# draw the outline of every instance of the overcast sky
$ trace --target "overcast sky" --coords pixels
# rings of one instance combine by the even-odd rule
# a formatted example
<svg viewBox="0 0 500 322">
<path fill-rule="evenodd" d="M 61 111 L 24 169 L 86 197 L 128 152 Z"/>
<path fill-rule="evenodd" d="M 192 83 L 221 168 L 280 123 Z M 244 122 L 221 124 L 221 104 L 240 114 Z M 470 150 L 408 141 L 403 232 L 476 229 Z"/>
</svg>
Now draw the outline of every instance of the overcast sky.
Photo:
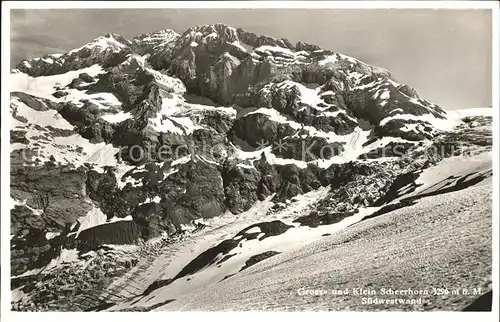
<svg viewBox="0 0 500 322">
<path fill-rule="evenodd" d="M 378 10 L 356 9 L 145 9 L 75 9 L 29 10 L 11 10 L 11 67 L 23 59 L 37 57 L 47 53 L 64 53 L 108 32 L 116 32 L 130 38 L 140 33 L 163 29 L 172 29 L 180 33 L 192 26 L 220 22 L 258 34 L 287 38 L 294 43 L 298 40 L 318 45 L 323 48 L 350 55 L 370 64 L 388 69 L 398 81 L 414 87 L 421 96 L 447 109 L 455 109 L 491 106 L 491 12 L 487 10 L 382 9 Z"/>
</svg>

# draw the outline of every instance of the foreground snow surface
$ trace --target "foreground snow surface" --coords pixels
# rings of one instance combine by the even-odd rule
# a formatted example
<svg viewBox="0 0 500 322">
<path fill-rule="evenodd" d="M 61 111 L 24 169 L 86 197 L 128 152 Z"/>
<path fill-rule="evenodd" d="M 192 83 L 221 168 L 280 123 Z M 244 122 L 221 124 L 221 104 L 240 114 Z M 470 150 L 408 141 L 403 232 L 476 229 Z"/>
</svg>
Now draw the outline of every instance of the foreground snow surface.
<svg viewBox="0 0 500 322">
<path fill-rule="evenodd" d="M 156 310 L 395 310 L 459 310 L 475 298 L 471 296 L 455 295 L 446 296 L 422 295 L 424 304 L 394 307 L 389 305 L 362 305 L 362 297 L 353 294 L 337 296 L 333 295 L 314 296 L 298 295 L 298 289 L 350 289 L 359 287 L 376 290 L 383 288 L 429 290 L 433 287 L 453 289 L 458 285 L 469 288 L 478 287 L 485 289 L 491 286 L 491 234 L 487 233 L 491 228 L 491 186 L 482 186 L 438 196 L 426 198 L 414 206 L 397 210 L 389 214 L 370 219 L 292 251 L 274 256 L 222 281 L 177 298 L 167 292 L 149 302 L 159 302 L 176 298 L 172 302 Z"/>
<path fill-rule="evenodd" d="M 478 184 L 464 190 L 422 198 L 416 204 L 375 217 L 369 217 L 381 207 L 367 208 L 335 224 L 312 228 L 292 223 L 293 219 L 311 213 L 310 205 L 328 194 L 326 187 L 293 199 L 285 210 L 266 215 L 273 204 L 269 199 L 258 203 L 248 211 L 236 217 L 229 214 L 205 223 L 211 226 L 181 243 L 172 245 L 150 265 L 127 275 L 112 285 L 126 285 L 128 278 L 146 287 L 154 281 L 172 279 L 196 257 L 223 241 L 238 240 L 238 246 L 224 254 L 218 253 L 211 263 L 206 264 L 194 273 L 185 275 L 145 296 L 139 296 L 108 309 L 113 312 L 125 309 L 178 310 L 356 310 L 387 310 L 387 306 L 367 306 L 361 304 L 361 298 L 351 295 L 335 297 L 299 296 L 296 291 L 302 287 L 309 289 L 340 289 L 362 287 L 404 289 L 410 287 L 419 289 L 428 288 L 438 284 L 451 288 L 465 283 L 473 287 L 489 288 L 491 234 L 480 233 L 491 228 L 491 178 L 487 178 Z M 391 203 L 397 203 L 401 198 L 436 191 L 446 186 L 443 181 L 451 176 L 455 179 L 475 173 L 484 174 L 491 169 L 491 153 L 482 153 L 463 160 L 451 158 L 423 171 L 417 179 L 418 189 L 404 194 Z M 293 227 L 281 234 L 260 240 L 235 235 L 253 223 L 268 222 L 278 220 Z M 426 305 L 400 306 L 398 310 L 460 309 L 474 298 L 462 296 L 451 299 L 425 298 Z M 280 253 L 242 271 L 246 261 L 253 256 L 269 251 Z M 247 231 L 262 236 L 259 226 Z"/>
<path fill-rule="evenodd" d="M 323 197 L 328 193 L 329 189 L 322 188 L 298 197 L 285 211 L 266 216 L 267 211 L 273 206 L 272 196 L 261 202 L 257 202 L 251 209 L 236 216 L 228 213 L 220 217 L 203 221 L 209 227 L 185 240 L 165 247 L 163 253 L 151 261 L 146 258 L 123 277 L 117 280 L 112 285 L 113 289 L 118 285 L 123 286 L 122 294 L 127 295 L 127 289 L 128 279 L 132 279 L 135 285 L 142 285 L 144 290 L 156 280 L 172 278 L 193 259 L 208 249 L 225 240 L 230 239 L 239 232 L 252 224 L 265 221 L 294 219 L 301 214 L 305 214 L 310 203 Z M 274 245 L 272 244 L 255 245 L 251 240 L 246 246 L 247 252 L 224 262 L 224 270 L 234 274 L 244 265 L 244 261 L 248 259 L 247 255 L 258 254 Z M 188 276 L 177 283 L 178 288 L 181 293 Z M 287 235 L 286 239 L 274 241 L 278 243 L 283 242 L 284 247 L 290 239 Z M 297 239 L 302 244 L 308 240 L 310 236 L 306 239 Z M 203 275 L 207 275 L 215 273 L 211 269 Z M 318 231 L 313 233 L 319 237 L 322 233 Z M 202 288 L 204 282 L 197 286 Z M 212 279 L 216 279 L 216 275 L 212 275 Z M 270 236 L 269 240 L 274 239 Z M 219 278 L 223 279 L 224 275 Z"/>
<path fill-rule="evenodd" d="M 421 172 L 415 183 L 418 187 L 413 191 L 409 193 L 405 193 L 405 186 L 400 189 L 402 196 L 395 201 L 414 196 L 424 193 L 432 193 L 455 184 L 460 180 L 466 178 L 469 180 L 483 176 L 487 176 L 492 170 L 492 166 L 493 152 L 489 151 L 472 156 L 455 156 L 447 158 L 443 160 L 435 166 L 428 168 Z M 487 185 L 492 183 L 492 177 L 490 176 L 476 185 Z"/>
</svg>

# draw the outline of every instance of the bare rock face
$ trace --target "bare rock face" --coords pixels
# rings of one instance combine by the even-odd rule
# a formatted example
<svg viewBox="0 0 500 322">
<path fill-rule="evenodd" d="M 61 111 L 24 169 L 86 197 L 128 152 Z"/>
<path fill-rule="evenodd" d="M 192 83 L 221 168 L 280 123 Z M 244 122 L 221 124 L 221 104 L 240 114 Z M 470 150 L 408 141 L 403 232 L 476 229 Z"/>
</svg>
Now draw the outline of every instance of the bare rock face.
<svg viewBox="0 0 500 322">
<path fill-rule="evenodd" d="M 253 147 L 259 147 L 259 145 L 263 146 L 271 142 L 275 142 L 288 136 L 293 135 L 296 131 L 289 125 L 274 121 L 267 115 L 259 113 L 252 113 L 241 118 L 236 121 L 233 127 L 234 133 L 239 138 L 244 140 Z"/>
<path fill-rule="evenodd" d="M 118 221 L 116 222 L 92 227 L 81 232 L 78 236 L 75 245 L 78 250 L 83 253 L 98 250 L 100 246 L 105 244 L 122 245 L 132 244 L 136 243 L 141 236 L 139 226 L 133 221 Z"/>
<path fill-rule="evenodd" d="M 303 169 L 299 169 L 295 164 L 288 164 L 290 165 L 285 165 L 279 168 L 279 173 L 282 178 L 282 182 L 280 186 L 277 190 L 278 192 L 274 200 L 283 201 L 291 198 L 300 194 L 303 194 L 315 189 L 321 188 L 321 183 L 313 172 L 309 168 Z"/>
<path fill-rule="evenodd" d="M 47 99 L 35 96 L 21 92 L 11 92 L 10 96 L 17 99 L 31 108 L 37 111 L 45 111 L 51 109 L 57 109 L 56 104 L 53 102 Z"/>
<path fill-rule="evenodd" d="M 64 227 L 66 223 L 73 223 L 78 216 L 77 213 L 90 209 L 89 205 L 85 200 L 85 192 L 84 188 L 86 177 L 86 172 L 85 168 L 73 169 L 63 166 L 45 166 L 40 168 L 20 168 L 11 174 L 11 184 L 12 194 L 15 199 L 26 200 L 26 206 L 43 211 L 43 218 L 46 225 L 52 228 Z M 42 195 L 47 200 L 39 200 Z"/>
<path fill-rule="evenodd" d="M 322 50 L 321 49 L 320 47 L 315 45 L 309 44 L 302 42 L 299 41 L 295 46 L 295 50 L 298 51 L 306 51 L 310 52 L 318 50 Z"/>
<path fill-rule="evenodd" d="M 326 160 L 338 155 L 345 151 L 344 144 L 339 142 L 330 142 L 322 137 L 304 137 L 297 136 L 293 137 L 288 137 L 280 142 L 281 146 L 277 144 L 273 149 L 273 153 L 277 156 L 286 159 L 304 160 L 304 161 L 309 162 L 315 160 Z"/>
<path fill-rule="evenodd" d="M 235 213 L 239 213 L 248 209 L 259 199 L 257 188 L 261 179 L 261 173 L 255 169 L 240 167 L 233 162 L 227 161 L 224 165 L 222 172 L 222 176 L 224 184 L 225 203 L 229 210 Z"/>
<path fill-rule="evenodd" d="M 129 109 L 144 100 L 144 99 L 149 93 L 150 88 L 148 86 L 151 82 L 153 78 L 148 74 L 142 71 L 138 71 L 130 74 L 124 73 L 110 72 L 99 76 L 98 81 L 89 88 L 89 93 L 110 92 L 112 93 L 125 105 L 125 109 Z"/>
<path fill-rule="evenodd" d="M 73 170 L 65 167 L 46 166 L 41 168 L 19 168 L 11 174 L 11 195 L 16 200 L 25 200 L 21 204 L 15 205 L 11 212 L 11 235 L 15 237 L 11 238 L 12 250 L 12 263 L 11 272 L 16 275 L 28 270 L 48 264 L 50 260 L 58 255 L 58 251 L 62 245 L 59 239 L 47 239 L 46 234 L 63 230 L 66 225 L 74 223 L 80 215 L 86 213 L 92 207 L 86 199 L 85 186 L 86 174 L 84 169 Z"/>
<path fill-rule="evenodd" d="M 398 90 L 405 95 L 415 99 L 417 99 L 419 98 L 418 94 L 415 89 L 407 85 L 404 84 L 400 86 L 399 85 Z"/>
<path fill-rule="evenodd" d="M 185 221 L 186 217 L 191 220 L 198 218 L 211 218 L 220 215 L 224 210 L 224 200 L 223 183 L 219 171 L 216 166 L 201 159 L 195 158 L 180 167 L 179 171 L 168 177 L 162 184 L 161 189 L 168 189 L 168 191 L 179 191 L 168 187 L 185 188 L 172 200 L 167 200 L 164 206 L 167 210 L 167 214 L 175 222 L 181 223 Z"/>
</svg>

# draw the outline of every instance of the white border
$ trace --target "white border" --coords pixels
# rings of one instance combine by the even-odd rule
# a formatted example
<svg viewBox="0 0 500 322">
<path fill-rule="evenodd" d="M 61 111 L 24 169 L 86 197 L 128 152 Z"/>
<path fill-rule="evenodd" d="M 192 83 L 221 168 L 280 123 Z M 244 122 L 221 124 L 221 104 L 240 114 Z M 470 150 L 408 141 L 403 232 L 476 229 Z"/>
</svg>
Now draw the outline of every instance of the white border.
<svg viewBox="0 0 500 322">
<path fill-rule="evenodd" d="M 12 2 L 2 3 L 2 42 L 1 46 L 2 68 L 2 79 L 7 80 L 10 73 L 10 9 L 79 9 L 128 8 L 137 10 L 151 8 L 291 8 L 385 9 L 492 9 L 492 63 L 493 67 L 492 78 L 492 85 L 494 116 L 493 128 L 494 140 L 493 151 L 500 151 L 499 133 L 500 125 L 499 86 L 500 71 L 499 60 L 499 4 L 495 1 L 323 1 L 206 1 L 162 2 L 154 1 L 134 2 L 113 1 L 106 2 L 100 1 L 92 2 L 76 1 L 72 2 L 40 1 Z M 229 312 L 207 313 L 203 312 L 163 313 L 149 312 L 146 318 L 150 321 L 163 321 L 167 319 L 198 319 L 218 321 L 223 320 L 254 321 L 258 319 L 307 319 L 330 320 L 334 318 L 341 320 L 386 321 L 454 321 L 499 321 L 499 197 L 499 159 L 497 154 L 493 161 L 493 306 L 493 312 L 406 312 L 333 312 L 279 313 L 263 312 L 241 313 Z M 113 319 L 133 320 L 141 313 L 126 313 L 122 312 L 112 313 L 23 313 L 10 311 L 10 218 L 9 199 L 10 175 L 9 170 L 10 150 L 8 142 L 10 142 L 9 91 L 5 85 L 9 81 L 4 81 L 2 86 L 1 133 L 2 144 L 1 149 L 1 176 L 2 180 L 1 191 L 1 225 L 2 229 L 1 240 L 1 276 L 2 280 L 1 287 L 1 316 L 4 321 L 55 321 L 59 319 L 87 322 L 89 318 L 104 319 L 106 315 Z"/>
<path fill-rule="evenodd" d="M 1 54 L 2 61 L 1 68 L 2 81 L 1 92 L 1 138 L 1 186 L 1 201 L 0 205 L 1 209 L 0 223 L 1 233 L 1 276 L 1 312 L 0 310 L 1 317 L 5 319 L 5 313 L 10 311 L 10 301 L 11 297 L 10 286 L 10 146 L 10 115 L 9 100 L 10 92 L 7 87 L 10 71 L 10 12 L 2 6 L 2 31 Z"/>
<path fill-rule="evenodd" d="M 499 44 L 500 34 L 499 26 L 500 18 L 499 3 L 495 2 L 494 10 L 492 10 L 492 72 L 492 100 L 494 112 L 493 127 L 493 151 L 500 153 L 499 131 L 500 127 L 500 97 L 499 93 L 500 83 L 500 58 L 499 54 L 500 42 Z M 499 238 L 499 230 L 500 202 L 499 198 L 500 194 L 500 175 L 499 177 L 500 164 L 498 153 L 493 159 L 493 237 L 492 241 L 493 257 L 493 304 L 492 311 L 497 322 L 500 320 L 499 313 L 499 305 L 500 301 L 499 294 Z"/>
<path fill-rule="evenodd" d="M 101 9 L 106 8 L 132 9 L 163 8 L 291 8 L 301 8 L 305 9 L 318 8 L 357 9 L 398 8 L 449 9 L 492 9 L 498 6 L 494 1 L 94 1 L 90 2 L 84 1 L 66 1 L 62 3 L 59 1 L 14 1 L 6 3 L 8 9 L 52 9 L 73 8 L 90 9 L 97 8 Z"/>
</svg>

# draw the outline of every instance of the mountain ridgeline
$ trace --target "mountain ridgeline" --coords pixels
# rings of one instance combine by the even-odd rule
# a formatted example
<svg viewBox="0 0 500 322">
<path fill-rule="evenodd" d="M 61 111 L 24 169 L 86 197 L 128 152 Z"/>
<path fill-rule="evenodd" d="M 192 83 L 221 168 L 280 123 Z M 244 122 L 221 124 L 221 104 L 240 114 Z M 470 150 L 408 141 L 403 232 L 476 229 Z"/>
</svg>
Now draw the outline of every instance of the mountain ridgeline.
<svg viewBox="0 0 500 322">
<path fill-rule="evenodd" d="M 172 235 L 197 221 L 230 213 L 236 216 L 268 197 L 279 203 L 322 187 L 333 188 L 326 201 L 335 198 L 328 210 L 349 214 L 361 206 L 369 206 L 382 199 L 398 175 L 414 163 L 396 152 L 423 154 L 423 147 L 434 144 L 450 124 L 446 111 L 421 97 L 410 86 L 398 83 L 387 70 L 369 65 L 354 58 L 302 42 L 294 45 L 285 39 L 257 35 L 221 24 L 192 27 L 180 35 L 170 29 L 142 34 L 130 40 L 118 34 L 107 34 L 65 54 L 53 54 L 21 62 L 12 72 L 11 111 L 14 126 L 11 130 L 11 196 L 12 274 L 17 275 L 48 264 L 65 248 L 85 252 L 97 249 L 102 244 L 128 244 L 166 234 Z M 430 156 L 418 164 L 424 168 L 435 161 Z"/>
</svg>

